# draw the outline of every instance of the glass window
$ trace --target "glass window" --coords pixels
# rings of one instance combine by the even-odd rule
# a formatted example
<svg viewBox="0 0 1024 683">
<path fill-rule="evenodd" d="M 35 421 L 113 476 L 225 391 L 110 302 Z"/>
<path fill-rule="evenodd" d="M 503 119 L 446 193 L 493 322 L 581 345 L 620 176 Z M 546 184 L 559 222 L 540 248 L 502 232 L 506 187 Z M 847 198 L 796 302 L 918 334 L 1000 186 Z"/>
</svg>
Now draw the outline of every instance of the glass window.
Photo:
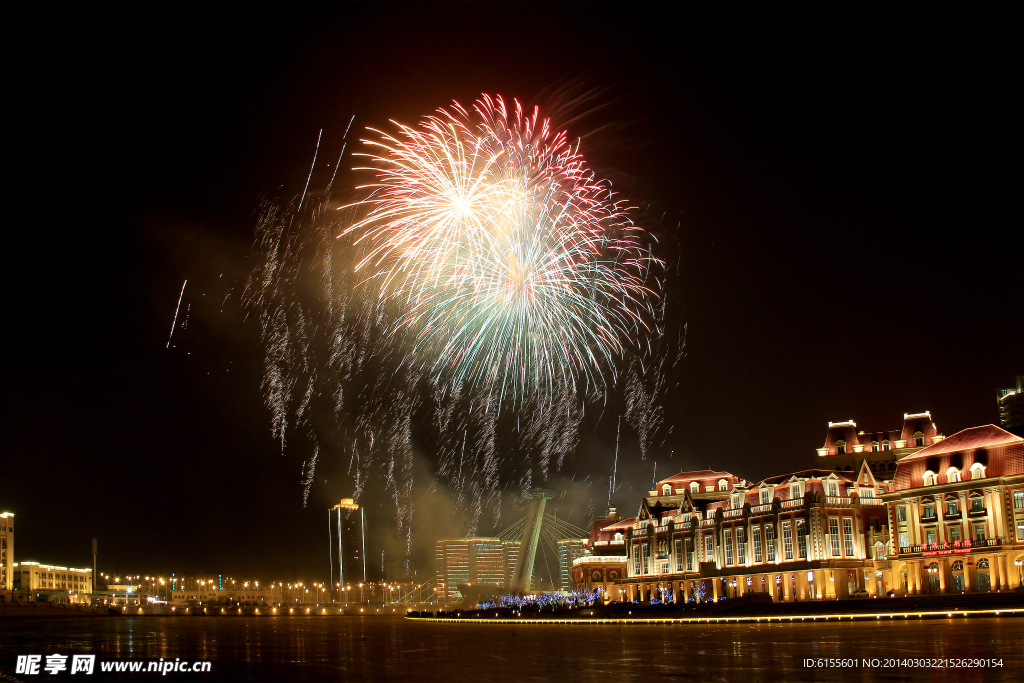
<svg viewBox="0 0 1024 683">
<path fill-rule="evenodd" d="M 914 444 L 916 447 L 920 447 L 924 446 L 924 435 L 920 432 L 914 433 Z"/>
<path fill-rule="evenodd" d="M 898 522 L 906 522 L 907 520 L 906 505 L 899 505 L 896 507 L 897 519 Z"/>
<path fill-rule="evenodd" d="M 936 516 L 935 512 L 935 508 L 933 503 L 926 503 L 923 507 L 923 518 L 932 518 Z"/>
<path fill-rule="evenodd" d="M 693 540 L 692 538 L 685 538 L 686 560 L 686 572 L 694 571 Z"/>
<path fill-rule="evenodd" d="M 728 490 L 728 485 L 726 480 L 723 479 L 718 481 L 718 490 L 723 492 Z"/>
<path fill-rule="evenodd" d="M 936 481 L 936 475 L 930 471 L 926 471 L 923 476 L 923 480 L 924 486 L 930 486 L 935 485 Z"/>
<path fill-rule="evenodd" d="M 955 468 L 951 468 L 947 470 L 947 483 L 953 483 L 961 481 L 959 471 Z"/>
<path fill-rule="evenodd" d="M 699 491 L 699 486 L 698 482 L 691 482 L 690 487 L 691 494 L 692 493 L 698 493 Z"/>
<path fill-rule="evenodd" d="M 839 486 L 837 481 L 833 480 L 826 481 L 826 486 L 827 496 L 835 497 L 839 497 Z"/>
<path fill-rule="evenodd" d="M 713 535 L 709 534 L 705 536 L 705 556 L 704 561 L 709 562 L 714 561 L 714 540 Z"/>
<path fill-rule="evenodd" d="M 752 529 L 752 538 L 754 557 L 754 563 L 759 564 L 763 562 L 763 553 L 761 543 L 761 530 L 760 525 L 754 525 Z"/>
<path fill-rule="evenodd" d="M 985 477 L 985 466 L 980 463 L 975 463 L 970 467 L 971 477 L 972 480 L 977 479 L 981 479 Z"/>
<path fill-rule="evenodd" d="M 766 487 L 759 490 L 759 500 L 760 504 L 767 504 L 769 501 L 769 491 Z"/>
<path fill-rule="evenodd" d="M 882 441 L 882 450 L 886 451 L 890 450 L 890 441 L 887 439 Z"/>
<path fill-rule="evenodd" d="M 980 541 L 984 541 L 986 538 L 986 529 L 984 524 L 979 524 L 974 526 L 974 534 L 975 540 Z"/>
<path fill-rule="evenodd" d="M 1024 490 L 1015 490 L 1013 493 L 1013 507 L 1016 509 L 1024 509 Z"/>
<path fill-rule="evenodd" d="M 675 557 L 676 571 L 682 571 L 684 564 L 682 539 L 676 539 L 674 545 Z"/>
<path fill-rule="evenodd" d="M 926 532 L 926 542 L 929 544 L 935 543 L 937 541 L 936 530 L 934 529 L 928 529 Z"/>
<path fill-rule="evenodd" d="M 725 559 L 726 565 L 733 565 L 733 538 L 732 529 L 725 531 Z"/>
<path fill-rule="evenodd" d="M 839 530 L 839 522 L 837 517 L 829 517 L 829 531 L 831 547 L 831 553 L 833 557 L 841 557 Z"/>
<path fill-rule="evenodd" d="M 1024 519 L 1018 520 L 1016 525 L 1017 535 L 1017 541 L 1024 541 Z"/>
<path fill-rule="evenodd" d="M 958 504 L 956 500 L 947 500 L 947 516 L 954 516 L 958 515 Z"/>
<path fill-rule="evenodd" d="M 961 530 L 959 525 L 953 525 L 949 527 L 950 541 L 953 542 L 959 542 L 961 539 Z"/>
<path fill-rule="evenodd" d="M 794 500 L 798 499 L 802 497 L 801 488 L 800 483 L 793 483 L 790 487 L 790 497 Z"/>
<path fill-rule="evenodd" d="M 899 536 L 899 544 L 901 548 L 905 548 L 909 547 L 909 539 L 908 534 L 902 532 Z"/>
<path fill-rule="evenodd" d="M 836 444 L 837 454 L 846 454 L 846 446 L 845 441 L 839 440 Z"/>
<path fill-rule="evenodd" d="M 736 531 L 737 553 L 737 563 L 741 565 L 747 565 L 746 552 L 746 540 L 745 529 L 739 527 Z"/>
<path fill-rule="evenodd" d="M 664 484 L 662 487 L 662 495 L 666 496 L 671 494 L 671 486 L 668 484 Z"/>
<path fill-rule="evenodd" d="M 853 518 L 845 517 L 843 519 L 843 528 L 844 550 L 847 557 L 854 557 L 854 543 L 852 519 Z"/>
<path fill-rule="evenodd" d="M 635 543 L 631 545 L 634 562 L 634 575 L 641 575 L 641 561 L 639 549 Z"/>
<path fill-rule="evenodd" d="M 784 560 L 793 560 L 793 550 L 792 527 L 789 521 L 783 523 L 783 542 Z"/>
<path fill-rule="evenodd" d="M 799 559 L 807 559 L 807 532 L 806 525 L 804 520 L 797 520 L 797 537 L 798 555 Z"/>
<path fill-rule="evenodd" d="M 775 529 L 773 524 L 767 524 L 764 526 L 765 534 L 765 542 L 768 562 L 775 562 Z"/>
<path fill-rule="evenodd" d="M 650 546 L 647 544 L 642 544 L 643 569 L 643 573 L 646 574 L 650 573 Z"/>
</svg>

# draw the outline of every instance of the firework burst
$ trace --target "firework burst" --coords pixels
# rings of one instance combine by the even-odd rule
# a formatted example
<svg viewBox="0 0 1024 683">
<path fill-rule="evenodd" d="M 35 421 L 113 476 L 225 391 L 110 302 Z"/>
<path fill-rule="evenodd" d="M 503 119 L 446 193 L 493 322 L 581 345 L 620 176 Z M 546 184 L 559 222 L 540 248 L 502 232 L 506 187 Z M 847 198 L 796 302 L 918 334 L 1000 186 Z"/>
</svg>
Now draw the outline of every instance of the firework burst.
<svg viewBox="0 0 1024 683">
<path fill-rule="evenodd" d="M 550 397 L 567 386 L 586 392 L 603 389 L 615 376 L 616 359 L 645 326 L 651 292 L 642 279 L 651 258 L 638 239 L 640 233 L 605 181 L 598 180 L 563 132 L 554 132 L 536 109 L 528 116 L 517 101 L 510 112 L 503 99 L 484 95 L 469 110 L 457 103 L 423 119 L 416 128 L 399 124 L 394 135 L 373 131 L 375 138 L 363 140 L 373 151 L 362 155 L 370 164 L 358 170 L 372 173 L 375 180 L 360 187 L 369 196 L 358 204 L 367 213 L 343 231 L 366 249 L 356 269 L 379 284 L 382 297 L 398 305 L 394 326 L 410 332 L 415 356 L 428 359 L 434 382 L 453 391 L 462 385 L 522 404 L 530 396 Z"/>
</svg>

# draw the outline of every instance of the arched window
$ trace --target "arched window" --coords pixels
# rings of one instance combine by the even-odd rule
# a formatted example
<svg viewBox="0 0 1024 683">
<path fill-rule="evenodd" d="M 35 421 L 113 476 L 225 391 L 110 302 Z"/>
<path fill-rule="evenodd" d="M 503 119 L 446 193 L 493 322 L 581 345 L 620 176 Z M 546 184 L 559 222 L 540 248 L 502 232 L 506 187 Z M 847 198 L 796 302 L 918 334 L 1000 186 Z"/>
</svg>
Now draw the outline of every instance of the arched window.
<svg viewBox="0 0 1024 683">
<path fill-rule="evenodd" d="M 988 559 L 983 559 L 978 562 L 977 567 L 979 569 L 989 569 L 989 563 Z"/>
<path fill-rule="evenodd" d="M 936 481 L 936 475 L 928 469 L 923 476 L 923 480 L 924 486 L 931 486 L 935 485 Z"/>
<path fill-rule="evenodd" d="M 667 496 L 671 494 L 671 486 L 668 484 L 664 484 L 662 487 L 662 494 L 663 496 Z"/>
<path fill-rule="evenodd" d="M 700 489 L 699 484 L 699 483 L 695 481 L 690 483 L 690 492 L 693 493 L 698 493 Z"/>
<path fill-rule="evenodd" d="M 958 560 L 953 563 L 952 567 L 952 571 L 963 571 L 964 567 L 962 560 Z"/>
<path fill-rule="evenodd" d="M 970 468 L 971 480 L 985 478 L 985 465 L 975 462 L 977 463 L 972 464 Z"/>
<path fill-rule="evenodd" d="M 924 436 L 922 432 L 918 431 L 913 436 L 913 442 L 916 447 L 924 447 Z"/>
<path fill-rule="evenodd" d="M 840 440 L 836 442 L 837 454 L 846 454 L 846 444 L 844 440 Z"/>
<path fill-rule="evenodd" d="M 961 481 L 960 472 L 957 468 L 952 467 L 947 470 L 947 483 L 953 483 Z"/>
<path fill-rule="evenodd" d="M 723 492 L 728 490 L 728 484 L 726 480 L 722 479 L 718 481 L 718 491 L 722 491 Z"/>
</svg>

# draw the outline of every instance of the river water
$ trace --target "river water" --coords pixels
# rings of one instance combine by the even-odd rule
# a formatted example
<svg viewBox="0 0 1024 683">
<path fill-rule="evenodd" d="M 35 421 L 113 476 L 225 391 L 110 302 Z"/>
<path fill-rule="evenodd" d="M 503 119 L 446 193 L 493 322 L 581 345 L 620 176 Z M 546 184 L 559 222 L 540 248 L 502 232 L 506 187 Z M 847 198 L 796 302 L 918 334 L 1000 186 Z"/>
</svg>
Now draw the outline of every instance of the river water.
<svg viewBox="0 0 1024 683">
<path fill-rule="evenodd" d="M 501 625 L 425 623 L 390 617 L 263 617 L 164 617 L 21 619 L 0 619 L 0 680 L 154 680 L 198 680 L 469 681 L 621 681 L 683 680 L 756 682 L 760 681 L 871 680 L 882 677 L 901 680 L 1016 681 L 1024 679 L 1024 618 L 940 619 L 878 622 L 706 625 Z M 46 654 L 95 654 L 98 661 L 210 661 L 208 673 L 103 673 L 98 663 L 94 676 L 55 674 L 24 675 L 15 672 L 16 655 Z M 886 658 L 1002 659 L 1002 668 L 881 668 Z M 822 658 L 856 659 L 856 666 L 824 669 L 807 667 L 804 660 Z M 878 666 L 863 666 L 863 659 L 879 658 Z"/>
</svg>

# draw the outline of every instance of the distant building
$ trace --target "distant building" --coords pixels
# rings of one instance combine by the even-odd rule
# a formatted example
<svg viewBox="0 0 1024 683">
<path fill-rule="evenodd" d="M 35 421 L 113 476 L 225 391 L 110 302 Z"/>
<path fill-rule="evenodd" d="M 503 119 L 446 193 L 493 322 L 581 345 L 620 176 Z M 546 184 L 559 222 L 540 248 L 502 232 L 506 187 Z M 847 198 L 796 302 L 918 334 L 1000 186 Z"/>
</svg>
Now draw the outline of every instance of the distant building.
<svg viewBox="0 0 1024 683">
<path fill-rule="evenodd" d="M 446 599 L 454 599 L 462 597 L 463 592 L 460 587 L 479 586 L 492 586 L 496 589 L 505 587 L 508 563 L 505 544 L 499 538 L 475 537 L 459 539 L 439 540 L 436 545 L 436 564 L 437 592 Z M 514 548 L 518 552 L 518 543 Z"/>
<path fill-rule="evenodd" d="M 572 575 L 574 587 L 602 590 L 604 602 L 621 601 L 623 597 L 621 581 L 626 575 L 626 544 L 625 535 L 634 522 L 633 518 L 622 520 L 618 514 L 615 506 L 610 506 L 607 515 L 594 520 L 589 537 L 585 541 L 585 554 L 572 562 Z"/>
<path fill-rule="evenodd" d="M 857 472 L 861 461 L 866 461 L 873 475 L 882 480 L 890 480 L 895 472 L 897 461 L 925 447 L 941 441 L 943 437 L 938 431 L 929 412 L 909 414 L 905 412 L 902 428 L 897 430 L 874 432 L 860 431 L 853 420 L 842 422 L 830 422 L 824 445 L 816 450 L 819 457 L 817 469 L 827 469 L 850 472 Z"/>
<path fill-rule="evenodd" d="M 351 499 L 343 499 L 329 510 L 330 548 L 332 567 L 332 583 L 341 585 L 343 590 L 345 586 L 367 582 L 365 546 L 365 537 L 366 527 L 365 510 Z"/>
<path fill-rule="evenodd" d="M 13 525 L 14 513 L 4 512 L 0 514 L 0 597 L 13 590 L 14 582 L 14 534 Z"/>
<path fill-rule="evenodd" d="M 1001 427 L 1019 436 L 1024 436 L 1024 385 L 1024 375 L 1017 375 L 1015 384 L 1015 388 L 999 390 L 997 397 L 1000 423 Z"/>
<path fill-rule="evenodd" d="M 504 550 L 505 568 L 503 585 L 507 587 L 511 585 L 514 574 L 521 544 L 521 540 L 513 540 L 511 541 L 503 541 L 502 545 Z"/>
<path fill-rule="evenodd" d="M 41 564 L 37 562 L 22 562 L 13 564 L 13 585 L 19 599 L 69 603 L 89 603 L 89 596 L 93 591 L 92 568 L 78 568 Z"/>
<path fill-rule="evenodd" d="M 562 591 L 569 591 L 573 590 L 572 566 L 574 561 L 581 557 L 585 554 L 585 544 L 588 539 L 563 539 L 557 541 L 557 550 L 559 566 L 559 574 L 556 589 Z"/>
</svg>

